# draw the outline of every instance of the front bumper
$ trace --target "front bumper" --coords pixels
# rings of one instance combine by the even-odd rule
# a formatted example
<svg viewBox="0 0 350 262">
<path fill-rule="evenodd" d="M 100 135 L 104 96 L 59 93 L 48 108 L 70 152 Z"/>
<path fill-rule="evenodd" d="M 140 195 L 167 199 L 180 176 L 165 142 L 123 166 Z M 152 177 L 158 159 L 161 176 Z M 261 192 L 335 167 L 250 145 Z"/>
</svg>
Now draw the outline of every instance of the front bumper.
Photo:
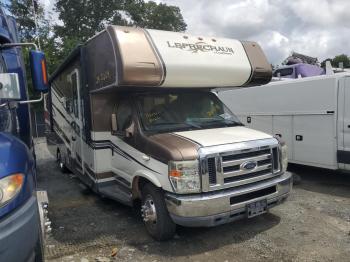
<svg viewBox="0 0 350 262">
<path fill-rule="evenodd" d="M 36 197 L 32 196 L 25 204 L 0 221 L 0 261 L 30 261 L 34 258 L 36 245 L 39 238 L 39 223 L 38 206 Z"/>
<path fill-rule="evenodd" d="M 267 199 L 267 208 L 271 208 L 283 202 L 289 195 L 292 185 L 291 173 L 287 172 L 278 177 L 268 180 L 238 187 L 196 195 L 178 195 L 170 193 L 166 193 L 165 198 L 166 204 L 171 217 L 175 223 L 183 226 L 198 227 L 208 227 L 231 222 L 247 216 L 247 204 L 257 201 Z"/>
</svg>

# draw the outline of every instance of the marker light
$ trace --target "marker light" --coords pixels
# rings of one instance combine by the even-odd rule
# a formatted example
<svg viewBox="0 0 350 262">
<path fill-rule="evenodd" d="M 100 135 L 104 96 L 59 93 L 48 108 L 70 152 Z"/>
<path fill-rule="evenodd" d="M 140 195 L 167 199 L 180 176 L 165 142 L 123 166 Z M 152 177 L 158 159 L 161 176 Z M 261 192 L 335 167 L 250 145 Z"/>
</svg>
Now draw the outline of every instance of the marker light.
<svg viewBox="0 0 350 262">
<path fill-rule="evenodd" d="M 0 206 L 1 206 L 7 203 L 13 199 L 20 191 L 23 185 L 24 181 L 24 175 L 19 173 L 18 174 L 14 174 L 0 179 Z"/>
</svg>

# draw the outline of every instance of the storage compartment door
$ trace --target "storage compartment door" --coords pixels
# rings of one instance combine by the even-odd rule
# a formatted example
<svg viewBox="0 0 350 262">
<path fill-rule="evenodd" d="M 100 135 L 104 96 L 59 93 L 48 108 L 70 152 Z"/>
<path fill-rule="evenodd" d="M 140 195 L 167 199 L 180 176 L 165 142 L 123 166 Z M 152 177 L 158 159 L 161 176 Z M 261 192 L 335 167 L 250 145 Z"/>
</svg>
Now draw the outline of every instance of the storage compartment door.
<svg viewBox="0 0 350 262">
<path fill-rule="evenodd" d="M 292 116 L 273 116 L 273 135 L 280 135 L 281 139 L 286 142 L 286 143 L 288 147 L 288 158 L 289 160 L 293 160 L 293 135 L 292 120 Z"/>
<path fill-rule="evenodd" d="M 272 125 L 272 116 L 266 116 L 248 115 L 245 120 L 246 121 L 241 121 L 246 124 L 246 127 L 250 128 L 264 132 L 268 134 L 273 134 Z"/>
<path fill-rule="evenodd" d="M 294 145 L 294 160 L 299 163 L 328 168 L 333 169 L 336 167 L 336 140 L 334 118 L 334 114 L 322 115 L 310 115 L 294 116 L 294 135 L 293 139 Z"/>
</svg>

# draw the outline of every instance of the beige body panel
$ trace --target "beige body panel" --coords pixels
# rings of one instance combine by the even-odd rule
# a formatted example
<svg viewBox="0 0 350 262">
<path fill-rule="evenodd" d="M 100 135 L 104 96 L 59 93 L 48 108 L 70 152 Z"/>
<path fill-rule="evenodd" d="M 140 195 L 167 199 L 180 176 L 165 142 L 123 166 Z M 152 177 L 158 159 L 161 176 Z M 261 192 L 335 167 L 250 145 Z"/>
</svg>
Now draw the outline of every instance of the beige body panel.
<svg viewBox="0 0 350 262">
<path fill-rule="evenodd" d="M 193 36 L 183 33 L 179 33 L 156 30 L 147 30 L 166 66 L 166 76 L 162 87 L 209 87 L 242 86 L 249 80 L 251 73 L 251 66 L 249 60 L 241 42 L 237 40 L 231 39 Z"/>
</svg>

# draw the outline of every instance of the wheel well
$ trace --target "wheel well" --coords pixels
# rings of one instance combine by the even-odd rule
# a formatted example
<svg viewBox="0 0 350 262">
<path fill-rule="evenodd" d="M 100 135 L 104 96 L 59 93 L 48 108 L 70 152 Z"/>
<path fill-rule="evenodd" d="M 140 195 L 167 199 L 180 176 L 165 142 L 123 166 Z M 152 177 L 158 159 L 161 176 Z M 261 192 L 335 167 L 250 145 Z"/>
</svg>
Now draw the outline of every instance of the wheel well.
<svg viewBox="0 0 350 262">
<path fill-rule="evenodd" d="M 132 186 L 132 192 L 133 198 L 134 200 L 141 199 L 141 192 L 143 187 L 148 183 L 152 183 L 152 182 L 145 178 L 140 176 L 138 176 L 134 178 Z"/>
<path fill-rule="evenodd" d="M 141 203 L 142 194 L 142 190 L 145 185 L 149 183 L 157 187 L 153 182 L 146 178 L 141 176 L 137 176 L 133 179 L 132 186 L 132 197 L 134 206 L 135 206 Z"/>
</svg>

